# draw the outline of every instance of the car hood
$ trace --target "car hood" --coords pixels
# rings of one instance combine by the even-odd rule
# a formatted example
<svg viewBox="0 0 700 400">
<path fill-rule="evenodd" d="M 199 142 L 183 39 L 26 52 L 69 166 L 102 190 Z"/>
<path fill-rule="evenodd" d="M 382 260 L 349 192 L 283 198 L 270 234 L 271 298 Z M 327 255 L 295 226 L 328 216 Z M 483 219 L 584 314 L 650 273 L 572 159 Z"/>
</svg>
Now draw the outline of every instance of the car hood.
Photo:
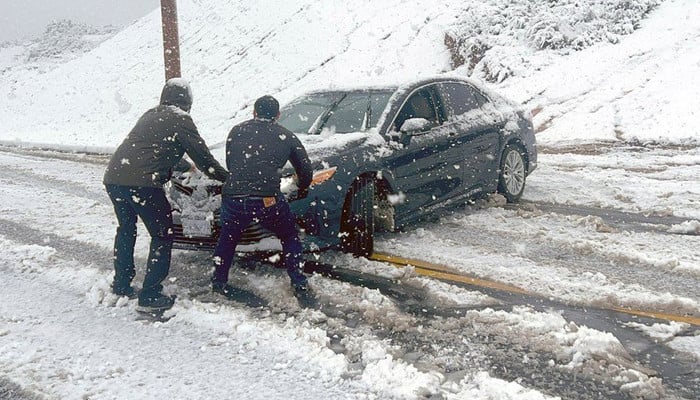
<svg viewBox="0 0 700 400">
<path fill-rule="evenodd" d="M 360 132 L 337 134 L 327 133 L 323 133 L 316 135 L 297 135 L 305 147 L 312 162 L 322 160 L 345 153 L 353 149 L 369 147 L 373 147 L 385 145 L 386 141 L 376 132 L 370 131 L 368 132 Z"/>
<path fill-rule="evenodd" d="M 374 130 L 363 132 L 358 132 L 338 134 L 324 131 L 320 134 L 315 135 L 303 134 L 296 134 L 304 146 L 312 163 L 316 164 L 335 156 L 361 148 L 368 151 L 376 151 L 378 155 L 381 151 L 380 148 L 386 147 L 387 141 Z M 225 142 L 211 147 L 211 152 L 214 156 L 222 165 L 226 165 L 225 146 Z"/>
</svg>

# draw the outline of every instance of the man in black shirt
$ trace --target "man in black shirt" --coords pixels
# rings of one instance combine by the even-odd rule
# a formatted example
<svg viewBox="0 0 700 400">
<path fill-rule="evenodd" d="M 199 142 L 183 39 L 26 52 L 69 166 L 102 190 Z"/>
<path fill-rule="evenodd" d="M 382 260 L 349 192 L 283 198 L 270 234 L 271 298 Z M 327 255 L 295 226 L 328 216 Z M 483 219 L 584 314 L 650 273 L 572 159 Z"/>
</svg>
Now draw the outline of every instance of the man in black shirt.
<svg viewBox="0 0 700 400">
<path fill-rule="evenodd" d="M 224 182 L 229 174 L 212 156 L 189 114 L 192 102 L 192 95 L 189 85 L 184 79 L 176 78 L 167 81 L 162 91 L 160 105 L 147 111 L 140 119 L 112 156 L 103 179 L 108 195 L 113 203 L 119 224 L 114 245 L 114 265 L 115 273 L 112 289 L 115 294 L 134 298 L 136 294 L 131 284 L 135 272 L 133 251 L 136 239 L 136 227 L 137 217 L 141 219 L 151 236 L 147 267 L 142 289 L 138 295 L 138 306 L 143 311 L 158 311 L 172 307 L 174 299 L 161 293 L 162 287 L 161 282 L 168 276 L 173 239 L 171 207 L 162 186 L 170 180 L 174 168 L 187 162 L 182 159 L 186 152 L 199 169 L 211 178 Z"/>
<path fill-rule="evenodd" d="M 228 136 L 226 148 L 226 163 L 230 174 L 222 190 L 221 224 L 222 228 L 214 254 L 215 271 L 212 280 L 212 290 L 223 295 L 230 295 L 236 290 L 227 283 L 229 271 L 233 261 L 235 249 L 245 229 L 253 220 L 274 233 L 281 240 L 285 266 L 295 292 L 299 294 L 308 291 L 307 279 L 303 274 L 303 248 L 296 229 L 295 218 L 286 199 L 280 190 L 280 171 L 289 160 L 297 173 L 299 192 L 303 198 L 312 180 L 312 167 L 304 146 L 293 133 L 275 122 L 279 115 L 279 104 L 273 96 L 264 96 L 256 100 L 254 107 L 254 118 L 233 127 Z"/>
</svg>

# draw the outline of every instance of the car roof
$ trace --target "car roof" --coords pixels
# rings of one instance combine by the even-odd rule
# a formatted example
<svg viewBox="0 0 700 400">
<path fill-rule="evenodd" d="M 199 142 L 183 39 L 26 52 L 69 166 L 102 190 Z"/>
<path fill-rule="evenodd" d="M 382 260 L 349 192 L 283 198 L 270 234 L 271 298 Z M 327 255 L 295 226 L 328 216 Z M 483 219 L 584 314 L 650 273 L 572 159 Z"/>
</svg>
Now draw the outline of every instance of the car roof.
<svg viewBox="0 0 700 400">
<path fill-rule="evenodd" d="M 393 92 L 397 90 L 399 86 L 373 86 L 369 87 L 353 87 L 343 88 L 321 89 L 317 89 L 312 91 L 306 92 L 300 97 L 313 95 L 318 94 L 343 93 L 353 93 L 376 92 Z"/>
<path fill-rule="evenodd" d="M 456 81 L 471 84 L 482 90 L 483 85 L 476 81 L 460 76 L 448 74 L 441 75 L 412 80 L 407 80 L 399 83 L 383 84 L 369 83 L 366 85 L 356 85 L 345 87 L 334 87 L 314 89 L 304 93 L 300 97 L 316 94 L 333 93 L 370 92 L 403 91 L 433 83 Z"/>
</svg>

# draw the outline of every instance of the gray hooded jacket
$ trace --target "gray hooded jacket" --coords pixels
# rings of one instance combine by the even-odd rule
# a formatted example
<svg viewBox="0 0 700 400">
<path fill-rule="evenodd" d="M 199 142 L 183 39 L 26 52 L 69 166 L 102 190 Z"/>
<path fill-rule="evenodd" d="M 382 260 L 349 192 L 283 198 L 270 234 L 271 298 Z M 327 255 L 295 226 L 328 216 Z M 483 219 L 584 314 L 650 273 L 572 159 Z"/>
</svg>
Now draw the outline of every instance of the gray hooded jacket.
<svg viewBox="0 0 700 400">
<path fill-rule="evenodd" d="M 168 80 L 161 94 L 160 105 L 145 112 L 112 156 L 103 179 L 103 184 L 112 184 L 125 186 L 160 187 L 171 178 L 173 169 L 181 160 L 186 152 L 201 171 L 211 178 L 224 182 L 229 173 L 214 159 L 200 135 L 189 113 L 192 102 L 191 91 L 186 81 L 176 78 Z"/>
</svg>

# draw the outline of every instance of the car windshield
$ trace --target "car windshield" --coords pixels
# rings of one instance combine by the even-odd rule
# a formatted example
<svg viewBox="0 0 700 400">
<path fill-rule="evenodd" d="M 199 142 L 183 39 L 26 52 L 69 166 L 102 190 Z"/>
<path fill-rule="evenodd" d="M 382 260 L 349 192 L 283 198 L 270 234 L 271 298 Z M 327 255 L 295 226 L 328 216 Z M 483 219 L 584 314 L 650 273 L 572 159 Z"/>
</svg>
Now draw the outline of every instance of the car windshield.
<svg viewBox="0 0 700 400">
<path fill-rule="evenodd" d="M 345 133 L 361 131 L 375 127 L 393 91 L 387 90 L 385 91 L 332 92 L 317 93 L 305 96 L 291 103 L 282 109 L 279 123 L 293 132 L 299 133 L 318 134 L 325 128 L 338 133 Z"/>
</svg>

